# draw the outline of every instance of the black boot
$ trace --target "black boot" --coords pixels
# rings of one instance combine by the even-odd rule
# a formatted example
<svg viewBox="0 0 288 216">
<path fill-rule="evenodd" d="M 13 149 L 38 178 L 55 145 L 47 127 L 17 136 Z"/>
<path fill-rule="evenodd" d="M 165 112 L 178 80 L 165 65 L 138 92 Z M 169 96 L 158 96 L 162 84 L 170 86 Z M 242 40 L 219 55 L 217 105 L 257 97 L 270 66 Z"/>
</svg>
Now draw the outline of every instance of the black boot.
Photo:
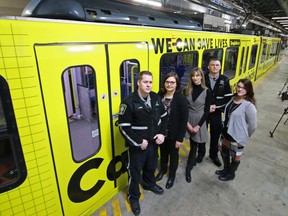
<svg viewBox="0 0 288 216">
<path fill-rule="evenodd" d="M 240 163 L 240 161 L 232 161 L 232 162 L 225 175 L 221 175 L 217 178 L 220 178 L 218 179 L 222 181 L 226 181 L 233 180 L 235 177 L 235 173 Z"/>
<path fill-rule="evenodd" d="M 221 170 L 217 170 L 216 169 L 215 174 L 220 175 L 225 175 L 227 173 L 228 169 L 230 166 L 230 158 L 229 156 L 225 156 L 221 154 L 224 165 L 224 168 Z"/>
<path fill-rule="evenodd" d="M 166 171 L 162 170 L 160 170 L 158 174 L 156 176 L 156 181 L 160 181 L 163 177 L 165 175 Z"/>
<path fill-rule="evenodd" d="M 186 181 L 189 183 L 191 183 L 192 179 L 191 174 L 191 169 L 187 169 L 186 167 Z"/>
</svg>

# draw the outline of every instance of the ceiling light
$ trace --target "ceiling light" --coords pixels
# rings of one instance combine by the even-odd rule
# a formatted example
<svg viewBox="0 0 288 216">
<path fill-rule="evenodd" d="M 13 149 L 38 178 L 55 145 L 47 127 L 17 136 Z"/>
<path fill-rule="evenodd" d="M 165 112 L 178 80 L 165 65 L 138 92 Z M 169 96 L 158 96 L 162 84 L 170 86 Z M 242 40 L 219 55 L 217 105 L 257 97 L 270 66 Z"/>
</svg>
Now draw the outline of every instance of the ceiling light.
<svg viewBox="0 0 288 216">
<path fill-rule="evenodd" d="M 288 19 L 288 17 L 272 17 L 272 19 Z"/>
<path fill-rule="evenodd" d="M 162 3 L 160 2 L 158 2 L 150 0 L 135 0 L 133 1 L 145 4 L 152 5 L 150 6 L 162 7 Z"/>
</svg>

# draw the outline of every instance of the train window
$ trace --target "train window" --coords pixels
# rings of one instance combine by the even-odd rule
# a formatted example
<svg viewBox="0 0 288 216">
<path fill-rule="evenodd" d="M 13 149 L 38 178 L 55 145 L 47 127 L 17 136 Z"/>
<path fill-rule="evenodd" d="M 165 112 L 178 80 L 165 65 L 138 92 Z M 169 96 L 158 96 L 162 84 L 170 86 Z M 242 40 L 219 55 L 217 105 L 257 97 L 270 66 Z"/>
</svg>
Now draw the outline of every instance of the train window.
<svg viewBox="0 0 288 216">
<path fill-rule="evenodd" d="M 193 52 L 177 53 L 173 53 L 165 54 L 161 57 L 160 64 L 160 83 L 162 83 L 162 81 L 167 73 L 174 71 L 178 74 L 181 84 L 180 88 L 182 89 L 188 84 L 189 76 L 190 73 L 193 68 L 197 67 L 198 63 L 198 52 L 194 51 Z"/>
<path fill-rule="evenodd" d="M 96 82 L 96 78 L 95 71 L 89 66 L 79 66 L 75 67 L 72 67 L 64 71 L 62 75 L 62 80 L 65 100 L 68 125 L 73 158 L 76 162 L 80 162 L 94 155 L 99 151 L 100 147 L 100 141 L 99 114 L 97 101 Z"/>
<path fill-rule="evenodd" d="M 251 51 L 250 61 L 249 68 L 250 69 L 254 67 L 256 62 L 257 48 L 259 47 L 257 45 L 253 45 Z"/>
<path fill-rule="evenodd" d="M 208 66 L 210 59 L 214 58 L 219 60 L 222 64 L 223 54 L 223 49 L 209 49 L 211 50 L 206 50 L 203 52 L 202 63 L 202 71 L 203 69 L 204 73 L 208 73 Z"/>
<path fill-rule="evenodd" d="M 267 47 L 267 53 L 266 60 L 270 59 L 271 57 L 271 45 L 270 43 Z"/>
<path fill-rule="evenodd" d="M 271 52 L 270 53 L 271 57 L 275 56 L 277 52 L 277 44 L 275 43 L 273 43 L 271 48 Z"/>
<path fill-rule="evenodd" d="M 235 77 L 236 68 L 238 56 L 238 47 L 229 47 L 231 48 L 227 48 L 226 51 L 224 66 L 224 75 L 231 79 L 234 77 Z"/>
<path fill-rule="evenodd" d="M 123 61 L 120 67 L 121 87 L 121 99 L 123 99 L 126 97 L 137 88 L 137 84 L 139 69 L 139 62 L 136 60 L 125 60 L 127 61 Z"/>
<path fill-rule="evenodd" d="M 245 59 L 246 64 L 244 70 L 244 74 L 246 71 L 248 62 L 249 50 L 249 45 L 246 50 L 246 61 Z"/>
<path fill-rule="evenodd" d="M 260 62 L 263 63 L 265 61 L 266 57 L 267 48 L 267 44 L 263 44 L 263 46 L 261 60 Z"/>
<path fill-rule="evenodd" d="M 245 68 L 246 63 L 245 60 L 245 47 L 242 47 L 241 58 L 239 72 L 239 76 L 242 74 Z"/>
<path fill-rule="evenodd" d="M 25 164 L 20 141 L 18 133 L 10 95 L 7 82 L 0 76 L 0 193 L 6 191 L 10 190 L 20 185 L 25 179 L 27 175 L 26 165 Z"/>
</svg>

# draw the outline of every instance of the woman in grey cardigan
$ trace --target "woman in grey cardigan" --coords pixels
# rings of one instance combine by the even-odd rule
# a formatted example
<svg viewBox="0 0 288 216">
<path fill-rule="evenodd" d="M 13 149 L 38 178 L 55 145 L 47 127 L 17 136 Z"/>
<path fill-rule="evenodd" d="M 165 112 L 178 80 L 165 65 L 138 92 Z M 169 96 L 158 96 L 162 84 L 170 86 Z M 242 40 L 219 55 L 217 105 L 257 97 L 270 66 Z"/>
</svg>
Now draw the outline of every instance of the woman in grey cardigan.
<svg viewBox="0 0 288 216">
<path fill-rule="evenodd" d="M 235 95 L 231 100 L 226 106 L 224 112 L 224 125 L 221 138 L 222 138 L 219 143 L 219 150 L 220 150 L 224 165 L 224 170 L 217 170 L 215 173 L 218 175 L 220 180 L 223 181 L 233 180 L 235 177 L 235 173 L 240 163 L 240 159 L 244 148 L 249 138 L 255 132 L 257 125 L 257 120 L 254 93 L 252 84 L 249 79 L 240 79 L 237 84 L 237 91 Z M 230 162 L 230 158 L 232 159 Z"/>
</svg>

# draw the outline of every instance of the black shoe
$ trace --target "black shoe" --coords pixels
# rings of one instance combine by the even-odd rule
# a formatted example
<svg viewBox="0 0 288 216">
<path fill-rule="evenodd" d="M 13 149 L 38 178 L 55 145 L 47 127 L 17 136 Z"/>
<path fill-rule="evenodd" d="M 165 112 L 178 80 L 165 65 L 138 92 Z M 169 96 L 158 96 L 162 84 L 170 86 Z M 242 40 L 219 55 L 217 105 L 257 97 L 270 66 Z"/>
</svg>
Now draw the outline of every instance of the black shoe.
<svg viewBox="0 0 288 216">
<path fill-rule="evenodd" d="M 191 183 L 192 179 L 191 175 L 191 171 L 186 171 L 186 181 L 189 183 Z"/>
<path fill-rule="evenodd" d="M 196 161 L 197 163 L 201 163 L 203 161 L 203 157 L 201 156 L 197 156 Z"/>
<path fill-rule="evenodd" d="M 132 200 L 128 201 L 130 202 L 130 206 L 132 211 L 135 216 L 136 216 L 140 215 L 141 211 L 141 210 L 140 206 L 139 201 Z"/>
<path fill-rule="evenodd" d="M 160 181 L 163 177 L 166 172 L 162 170 L 160 170 L 156 177 L 156 181 Z"/>
<path fill-rule="evenodd" d="M 219 156 L 213 157 L 209 156 L 210 158 L 216 166 L 220 167 L 221 165 L 221 163 L 218 157 Z"/>
<path fill-rule="evenodd" d="M 153 186 L 144 186 L 143 184 L 143 189 L 145 190 L 149 190 L 158 195 L 162 195 L 164 192 L 163 188 L 156 184 Z"/>
<path fill-rule="evenodd" d="M 222 181 L 226 181 L 233 180 L 235 178 L 235 174 L 231 174 L 227 173 L 225 175 L 221 175 L 217 178 Z"/>
<path fill-rule="evenodd" d="M 215 174 L 220 176 L 222 175 L 225 175 L 227 173 L 227 169 L 222 169 L 224 170 L 217 170 L 216 169 Z"/>
<path fill-rule="evenodd" d="M 165 187 L 167 188 L 165 189 L 169 189 L 173 186 L 175 178 L 176 177 L 169 177 Z"/>
</svg>

